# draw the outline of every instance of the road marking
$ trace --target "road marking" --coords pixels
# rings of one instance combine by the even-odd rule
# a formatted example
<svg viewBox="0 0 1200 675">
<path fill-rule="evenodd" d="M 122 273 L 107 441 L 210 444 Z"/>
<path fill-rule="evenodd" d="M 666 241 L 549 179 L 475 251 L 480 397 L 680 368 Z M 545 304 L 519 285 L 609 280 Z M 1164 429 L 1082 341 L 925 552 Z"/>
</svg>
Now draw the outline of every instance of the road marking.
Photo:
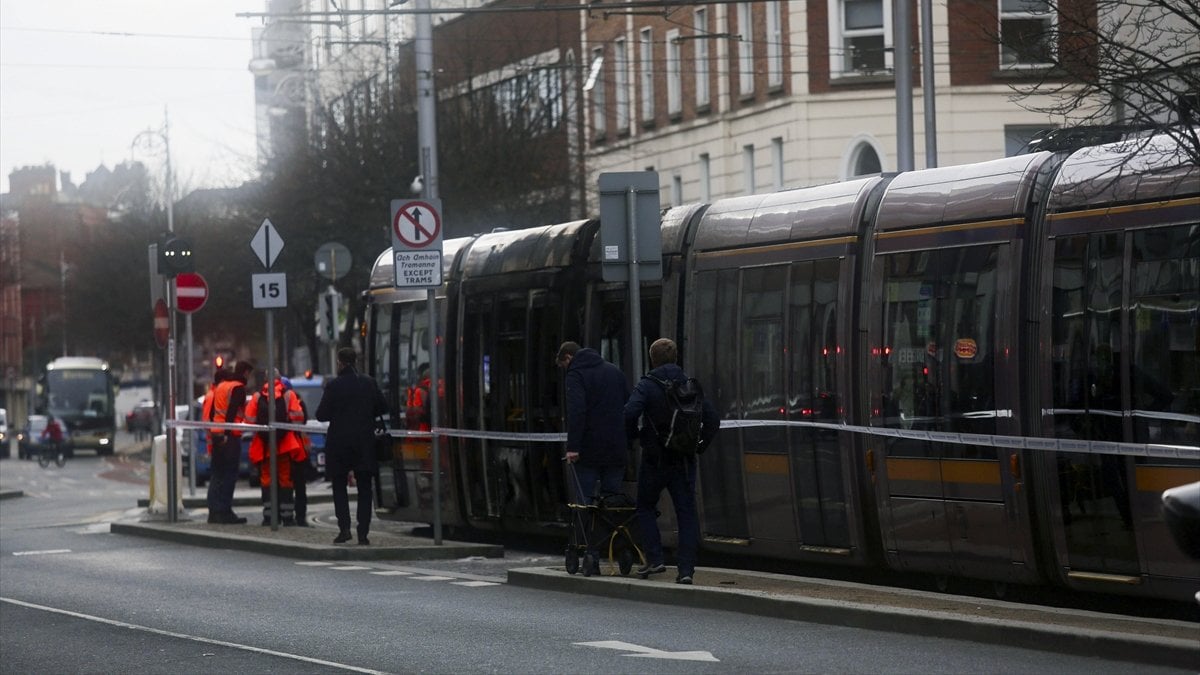
<svg viewBox="0 0 1200 675">
<path fill-rule="evenodd" d="M 446 581 L 454 579 L 454 577 L 441 576 L 433 575 L 427 576 L 412 576 L 412 580 L 429 581 Z"/>
<path fill-rule="evenodd" d="M 372 569 L 366 566 L 348 565 L 343 565 L 341 566 L 335 566 L 329 567 L 329 569 L 342 571 L 363 570 Z"/>
<path fill-rule="evenodd" d="M 334 563 L 326 561 L 298 561 L 294 564 L 304 566 L 330 566 L 334 564 Z"/>
<path fill-rule="evenodd" d="M 44 550 L 22 551 L 14 552 L 13 555 L 16 556 L 39 555 L 70 553 L 71 549 L 53 549 L 51 550 Z"/>
<path fill-rule="evenodd" d="M 478 581 L 456 581 L 451 584 L 474 588 L 478 587 L 495 586 L 500 584 L 496 582 Z"/>
<path fill-rule="evenodd" d="M 576 645 L 616 650 L 636 653 L 623 654 L 623 656 L 694 661 L 719 662 L 717 658 L 707 651 L 670 652 L 619 641 L 600 641 L 596 642 L 584 642 L 572 643 Z"/>
<path fill-rule="evenodd" d="M 158 629 L 129 623 L 21 601 L 0 596 L 1 602 L 63 615 L 113 626 L 175 638 L 216 645 L 249 652 L 273 656 L 355 672 L 376 675 L 385 675 L 386 671 L 380 671 L 319 659 L 247 645 Z"/>
<path fill-rule="evenodd" d="M 385 570 L 383 571 L 376 571 L 370 573 L 383 576 L 407 576 L 412 574 L 412 572 L 393 570 Z"/>
</svg>

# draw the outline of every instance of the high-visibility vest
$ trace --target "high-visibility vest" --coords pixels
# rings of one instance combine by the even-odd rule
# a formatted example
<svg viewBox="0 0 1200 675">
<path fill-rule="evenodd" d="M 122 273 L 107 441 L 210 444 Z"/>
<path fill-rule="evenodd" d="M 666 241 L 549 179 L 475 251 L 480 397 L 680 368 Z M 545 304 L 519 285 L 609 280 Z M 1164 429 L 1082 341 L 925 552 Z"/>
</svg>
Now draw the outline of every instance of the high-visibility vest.
<svg viewBox="0 0 1200 675">
<path fill-rule="evenodd" d="M 244 423 L 243 410 L 233 411 L 232 415 L 227 417 L 232 391 L 238 387 L 244 387 L 244 383 L 237 380 L 229 380 L 216 385 L 213 394 L 214 403 L 211 412 L 211 420 L 220 422 L 231 421 L 237 423 Z M 213 434 L 229 433 L 234 437 L 241 437 L 241 431 L 233 429 L 214 428 Z"/>
<path fill-rule="evenodd" d="M 277 435 L 277 452 L 279 457 L 289 457 L 298 461 L 307 457 L 306 452 L 297 432 L 289 431 L 280 431 Z M 285 391 L 278 379 L 275 384 L 275 399 L 284 401 L 288 422 L 303 423 L 303 411 L 299 403 L 298 396 L 292 391 Z M 249 450 L 249 459 L 253 462 L 261 462 L 269 459 L 266 436 L 266 432 L 258 432 L 252 438 Z M 246 418 L 255 423 L 258 422 L 260 406 L 270 406 L 268 391 L 265 385 L 262 390 L 254 395 L 248 402 L 246 408 Z M 269 422 L 275 416 L 268 413 L 265 419 Z"/>
<path fill-rule="evenodd" d="M 208 390 L 205 395 L 203 400 L 201 418 L 202 421 L 212 421 L 213 417 L 214 391 L 216 385 L 210 385 Z M 211 446 L 213 433 L 213 429 L 207 429 L 205 432 Z"/>
</svg>

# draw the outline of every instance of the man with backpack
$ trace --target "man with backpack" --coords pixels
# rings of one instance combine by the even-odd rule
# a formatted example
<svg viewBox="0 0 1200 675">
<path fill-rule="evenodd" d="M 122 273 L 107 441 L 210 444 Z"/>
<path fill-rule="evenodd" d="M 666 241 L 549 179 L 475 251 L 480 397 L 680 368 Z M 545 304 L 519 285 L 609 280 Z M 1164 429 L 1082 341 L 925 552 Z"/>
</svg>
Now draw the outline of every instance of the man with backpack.
<svg viewBox="0 0 1200 675">
<path fill-rule="evenodd" d="M 694 378 L 689 378 L 677 364 L 677 346 L 671 339 L 659 338 L 649 348 L 651 371 L 640 379 L 624 408 L 627 437 L 641 439 L 642 459 L 639 474 L 635 515 L 646 561 L 636 572 L 643 579 L 666 570 L 657 519 L 657 503 L 664 488 L 670 494 L 678 526 L 677 584 L 692 584 L 700 536 L 695 494 L 697 471 L 697 455 L 704 451 L 719 431 L 720 418 L 711 403 L 704 398 L 702 388 Z"/>
</svg>

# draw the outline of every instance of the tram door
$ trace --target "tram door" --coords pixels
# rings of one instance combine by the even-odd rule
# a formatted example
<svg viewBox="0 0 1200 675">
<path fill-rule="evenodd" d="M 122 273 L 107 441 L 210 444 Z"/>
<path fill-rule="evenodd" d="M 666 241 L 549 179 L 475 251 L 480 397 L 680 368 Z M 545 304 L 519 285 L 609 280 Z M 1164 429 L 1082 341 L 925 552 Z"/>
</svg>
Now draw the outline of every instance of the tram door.
<svg viewBox="0 0 1200 675">
<path fill-rule="evenodd" d="M 980 245 L 955 248 L 907 251 L 879 255 L 875 261 L 876 290 L 869 341 L 872 350 L 869 374 L 872 426 L 895 430 L 896 436 L 872 436 L 868 441 L 874 459 L 884 543 L 889 561 L 897 568 L 1016 581 L 1034 575 L 1028 517 L 1020 491 L 1017 459 L 1007 450 L 986 445 L 934 441 L 935 433 L 1012 434 L 1012 386 L 1016 363 L 1008 357 L 1016 327 L 997 320 L 1005 315 L 998 280 L 1007 278 L 1008 245 Z"/>
<path fill-rule="evenodd" d="M 1050 365 L 1052 406 L 1044 431 L 1057 437 L 1118 442 L 1195 445 L 1200 421 L 1200 300 L 1200 226 L 1189 225 L 1128 232 L 1112 232 L 1060 237 L 1054 242 Z M 1113 454 L 1055 453 L 1055 459 L 1057 498 L 1056 543 L 1066 551 L 1058 560 L 1075 578 L 1116 581 L 1125 576 L 1133 581 L 1143 573 L 1173 577 L 1195 576 L 1195 566 L 1172 546 L 1161 518 L 1160 492 L 1170 487 L 1200 480 L 1200 467 L 1195 462 Z"/>
</svg>

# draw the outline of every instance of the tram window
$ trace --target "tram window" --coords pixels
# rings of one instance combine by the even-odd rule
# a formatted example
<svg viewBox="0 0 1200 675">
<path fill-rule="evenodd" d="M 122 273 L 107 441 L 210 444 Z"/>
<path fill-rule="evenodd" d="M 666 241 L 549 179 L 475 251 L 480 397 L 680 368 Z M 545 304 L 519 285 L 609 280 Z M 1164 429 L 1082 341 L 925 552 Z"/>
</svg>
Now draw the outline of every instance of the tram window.
<svg viewBox="0 0 1200 675">
<path fill-rule="evenodd" d="M 1200 355 L 1197 350 L 1200 340 L 1200 225 L 1189 225 L 1134 232 L 1132 236 L 1132 265 L 1130 310 L 1132 326 L 1132 361 L 1130 374 L 1135 442 L 1194 444 L 1200 433 Z"/>
<path fill-rule="evenodd" d="M 839 260 L 822 260 L 801 262 L 792 264 L 790 306 L 790 353 L 791 381 L 788 387 L 789 416 L 793 418 L 832 420 L 843 416 L 842 405 L 837 387 L 837 367 L 841 354 L 838 336 L 837 294 L 839 278 Z"/>
<path fill-rule="evenodd" d="M 622 359 L 623 353 L 621 348 L 626 316 L 628 312 L 624 300 L 606 297 L 602 304 L 600 327 L 600 355 L 605 359 L 625 369 Z"/>
<path fill-rule="evenodd" d="M 1103 233 L 1058 239 L 1055 243 L 1052 310 L 1052 328 L 1054 433 L 1057 437 L 1117 441 L 1124 440 L 1119 372 L 1121 344 L 1120 339 L 1123 251 L 1123 235 L 1119 233 Z"/>
<path fill-rule="evenodd" d="M 741 352 L 741 388 L 744 419 L 783 419 L 785 415 L 784 383 L 783 379 L 786 372 L 783 324 L 787 268 L 782 266 L 743 269 L 742 285 Z M 784 427 L 766 427 L 745 432 L 754 439 L 746 439 L 761 451 L 786 451 Z"/>
<path fill-rule="evenodd" d="M 393 310 L 393 305 L 387 304 L 375 305 L 371 324 L 373 331 L 373 342 L 371 349 L 372 362 L 370 372 L 376 379 L 383 392 L 388 392 L 389 408 L 393 412 L 399 409 L 395 394 L 393 364 L 393 328 L 392 324 Z"/>
<path fill-rule="evenodd" d="M 1002 246 L 972 246 L 949 249 L 891 254 L 883 258 L 883 342 L 880 355 L 883 364 L 881 385 L 883 426 L 934 431 L 955 431 L 986 434 L 996 432 L 996 418 L 1010 413 L 997 409 L 994 396 L 996 285 L 996 270 Z M 944 444 L 905 438 L 887 439 L 889 455 L 927 457 L 996 458 L 995 449 L 981 446 Z"/>
</svg>

